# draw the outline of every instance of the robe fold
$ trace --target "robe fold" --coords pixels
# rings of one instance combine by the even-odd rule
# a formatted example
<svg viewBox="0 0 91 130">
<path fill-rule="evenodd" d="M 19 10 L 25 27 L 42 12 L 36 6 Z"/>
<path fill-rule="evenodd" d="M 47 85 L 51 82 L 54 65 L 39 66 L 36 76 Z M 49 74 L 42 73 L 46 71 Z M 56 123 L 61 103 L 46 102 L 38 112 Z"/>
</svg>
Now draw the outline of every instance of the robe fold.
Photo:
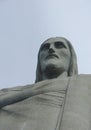
<svg viewBox="0 0 91 130">
<path fill-rule="evenodd" d="M 42 81 L 31 85 L 28 85 L 24 86 L 5 89 L 2 89 L 0 92 L 0 130 L 91 130 L 91 81 L 91 75 L 79 75 L 77 76 L 59 79 L 55 79 Z"/>
</svg>

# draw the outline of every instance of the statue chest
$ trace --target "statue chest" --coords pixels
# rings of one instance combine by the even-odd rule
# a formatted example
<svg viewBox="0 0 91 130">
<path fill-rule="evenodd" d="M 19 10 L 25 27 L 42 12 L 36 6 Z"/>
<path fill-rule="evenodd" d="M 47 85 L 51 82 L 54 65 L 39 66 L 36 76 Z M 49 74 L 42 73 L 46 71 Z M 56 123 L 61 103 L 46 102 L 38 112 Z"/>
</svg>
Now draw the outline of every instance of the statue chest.
<svg viewBox="0 0 91 130">
<path fill-rule="evenodd" d="M 65 93 L 57 92 L 49 92 L 51 93 L 47 93 L 35 96 L 22 101 L 23 102 L 16 103 L 3 108 L 3 109 L 0 110 L 0 130 L 2 127 L 2 130 L 35 130 L 55 130 L 55 129 L 57 126 L 59 115 L 61 116 L 62 112 L 63 105 L 64 101 Z"/>
</svg>

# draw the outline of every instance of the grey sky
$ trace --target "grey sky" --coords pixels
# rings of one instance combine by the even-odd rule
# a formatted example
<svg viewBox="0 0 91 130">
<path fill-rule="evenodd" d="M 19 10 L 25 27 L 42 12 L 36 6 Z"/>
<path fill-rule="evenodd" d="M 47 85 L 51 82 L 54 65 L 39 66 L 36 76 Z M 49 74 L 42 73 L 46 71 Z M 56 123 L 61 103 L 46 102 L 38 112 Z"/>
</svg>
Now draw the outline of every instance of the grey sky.
<svg viewBox="0 0 91 130">
<path fill-rule="evenodd" d="M 15 86 L 20 85 L 30 84 L 34 82 L 35 80 L 35 73 L 37 61 L 37 54 L 41 43 L 46 39 L 50 37 L 57 36 L 63 36 L 70 40 L 74 47 L 76 51 L 78 59 L 79 73 L 91 73 L 91 57 L 90 59 L 91 53 L 91 43 L 90 45 L 91 39 L 91 1 L 89 0 L 0 0 L 0 88 Z"/>
</svg>

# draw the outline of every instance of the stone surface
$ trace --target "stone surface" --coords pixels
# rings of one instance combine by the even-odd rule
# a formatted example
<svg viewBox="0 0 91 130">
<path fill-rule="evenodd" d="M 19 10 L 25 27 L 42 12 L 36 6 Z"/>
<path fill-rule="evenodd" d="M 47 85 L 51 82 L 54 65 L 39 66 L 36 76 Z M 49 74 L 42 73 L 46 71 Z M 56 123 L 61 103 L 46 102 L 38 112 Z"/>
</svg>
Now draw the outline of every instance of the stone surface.
<svg viewBox="0 0 91 130">
<path fill-rule="evenodd" d="M 91 109 L 91 84 L 90 79 L 91 81 L 91 75 L 78 75 L 77 60 L 75 52 L 73 47 L 69 41 L 65 38 L 61 37 L 56 37 L 48 39 L 41 45 L 38 55 L 38 60 L 36 72 L 36 77 L 35 84 L 18 87 L 16 87 L 8 89 L 4 89 L 0 91 L 0 130 L 91 130 L 91 115 L 90 117 Z"/>
<path fill-rule="evenodd" d="M 91 128 L 91 75 L 80 75 L 75 79 L 73 78 L 70 83 L 66 98 L 66 102 L 64 110 L 63 119 L 62 117 L 61 129 L 59 130 L 90 130 Z"/>
<path fill-rule="evenodd" d="M 91 81 L 91 75 L 77 75 L 79 76 L 74 76 L 69 78 L 57 79 L 55 79 L 44 81 L 34 84 L 34 88 L 32 91 L 35 89 L 39 91 L 40 89 L 43 94 L 37 94 L 36 92 L 36 95 L 28 98 L 20 102 L 3 107 L 0 111 L 0 129 L 3 130 L 52 130 L 90 130 L 91 128 L 91 114 L 90 116 L 91 110 L 91 84 L 90 79 Z M 21 93 L 22 90 L 22 93 L 25 89 L 29 89 L 30 91 L 31 86 L 27 86 L 23 87 L 18 87 L 11 89 L 7 89 L 7 92 L 3 91 L 3 93 L 1 90 L 0 96 L 5 95 L 3 94 L 7 95 L 7 93 L 17 93 L 17 91 Z"/>
<path fill-rule="evenodd" d="M 57 128 L 55 127 L 58 127 L 59 118 L 60 120 L 62 114 L 64 101 L 67 87 L 68 79 L 68 78 L 64 80 L 56 79 L 58 80 L 43 81 L 42 83 L 38 83 L 34 84 L 32 92 L 36 87 L 38 92 L 40 89 L 42 94 L 37 94 L 22 101 L 14 104 L 12 104 L 2 108 L 0 111 L 0 129 L 5 130 L 53 130 Z M 23 94 L 23 92 L 26 88 L 27 89 L 30 91 L 31 85 L 30 87 L 24 86 L 26 87 L 20 88 L 19 87 L 7 90 L 7 92 L 3 92 L 1 90 L 1 94 L 0 96 L 2 96 L 2 92 L 4 97 L 4 95 L 15 93 L 17 90 L 19 95 L 19 92 Z M 61 86 L 60 84 L 61 82 Z"/>
</svg>

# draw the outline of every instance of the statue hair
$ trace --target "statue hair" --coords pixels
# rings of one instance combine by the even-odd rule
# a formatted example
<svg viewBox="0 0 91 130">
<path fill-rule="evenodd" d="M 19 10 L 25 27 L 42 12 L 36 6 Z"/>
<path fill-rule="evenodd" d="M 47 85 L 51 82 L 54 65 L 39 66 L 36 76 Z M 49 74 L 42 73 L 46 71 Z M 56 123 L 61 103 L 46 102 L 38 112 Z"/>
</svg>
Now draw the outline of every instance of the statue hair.
<svg viewBox="0 0 91 130">
<path fill-rule="evenodd" d="M 71 55 L 71 59 L 70 64 L 68 71 L 68 77 L 71 76 L 78 75 L 78 70 L 77 61 L 77 57 L 73 47 L 69 40 L 65 39 L 67 38 L 61 37 L 54 37 L 52 38 L 54 39 L 58 39 L 56 38 L 61 39 L 59 40 L 57 41 L 59 41 L 62 39 L 64 39 L 68 45 Z M 36 74 L 36 78 L 35 82 L 38 82 L 43 80 L 42 77 L 42 75 L 40 63 L 39 58 L 40 50 L 39 48 L 38 58 L 37 65 Z M 47 40 L 53 39 L 51 38 L 50 38 L 48 39 Z M 44 40 L 43 45 L 45 42 Z M 41 47 L 40 46 L 40 48 L 41 48 Z"/>
</svg>

